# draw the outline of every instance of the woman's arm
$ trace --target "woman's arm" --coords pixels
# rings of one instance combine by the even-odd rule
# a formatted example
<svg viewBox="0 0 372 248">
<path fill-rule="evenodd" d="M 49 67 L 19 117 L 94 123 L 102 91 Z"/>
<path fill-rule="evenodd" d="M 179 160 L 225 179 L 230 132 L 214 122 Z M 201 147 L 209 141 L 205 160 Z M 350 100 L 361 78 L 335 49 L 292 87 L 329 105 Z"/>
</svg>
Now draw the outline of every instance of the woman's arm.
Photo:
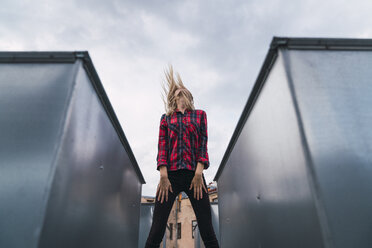
<svg viewBox="0 0 372 248">
<path fill-rule="evenodd" d="M 173 194 L 173 190 L 170 182 L 168 178 L 167 169 L 167 167 L 163 165 L 161 166 L 160 167 L 160 178 L 156 193 L 157 197 L 157 201 L 158 199 L 162 204 L 165 198 L 165 201 L 168 201 L 168 191 L 171 191 Z"/>
<path fill-rule="evenodd" d="M 198 162 L 197 165 L 197 167 L 189 189 L 192 190 L 190 189 L 194 188 L 194 198 L 198 200 L 203 198 L 203 194 L 202 190 L 204 189 L 205 192 L 208 193 L 207 189 L 204 184 L 203 182 L 202 173 L 204 168 L 204 164 L 200 162 Z"/>
<path fill-rule="evenodd" d="M 207 148 L 208 133 L 207 132 L 207 117 L 205 111 L 202 111 L 201 121 L 200 122 L 201 126 L 200 127 L 199 146 L 197 152 L 197 168 L 196 168 L 194 177 L 192 181 L 189 189 L 195 188 L 194 189 L 194 197 L 198 200 L 202 198 L 203 196 L 203 188 L 206 193 L 208 193 L 208 192 L 203 182 L 202 174 L 204 169 L 207 169 L 209 166 L 209 160 Z"/>
<path fill-rule="evenodd" d="M 162 178 L 166 177 L 164 178 L 168 178 L 167 167 L 165 165 L 161 165 L 160 168 L 160 177 Z"/>
<path fill-rule="evenodd" d="M 195 175 L 201 176 L 204 169 L 204 164 L 200 162 L 198 162 L 197 165 L 196 172 L 195 170 Z"/>
<path fill-rule="evenodd" d="M 157 170 L 161 171 L 160 170 L 160 167 L 163 167 L 163 165 L 167 166 L 168 160 L 168 136 L 167 125 L 166 116 L 167 115 L 163 114 L 160 121 L 159 134 L 158 146 L 157 163 Z"/>
<path fill-rule="evenodd" d="M 157 159 L 157 168 L 160 172 L 160 178 L 156 193 L 157 197 L 157 200 L 163 203 L 164 199 L 168 202 L 168 191 L 169 191 L 173 192 L 170 181 L 169 182 L 167 170 L 168 156 L 168 140 L 167 125 L 166 116 L 164 113 L 161 118 L 159 132 L 158 152 Z"/>
<path fill-rule="evenodd" d="M 204 164 L 204 169 L 207 169 L 209 166 L 209 159 L 207 146 L 208 138 L 207 123 L 207 119 L 206 112 L 204 111 L 202 111 L 201 119 L 200 124 L 200 128 L 199 145 L 197 155 L 197 162 L 200 163 Z"/>
</svg>

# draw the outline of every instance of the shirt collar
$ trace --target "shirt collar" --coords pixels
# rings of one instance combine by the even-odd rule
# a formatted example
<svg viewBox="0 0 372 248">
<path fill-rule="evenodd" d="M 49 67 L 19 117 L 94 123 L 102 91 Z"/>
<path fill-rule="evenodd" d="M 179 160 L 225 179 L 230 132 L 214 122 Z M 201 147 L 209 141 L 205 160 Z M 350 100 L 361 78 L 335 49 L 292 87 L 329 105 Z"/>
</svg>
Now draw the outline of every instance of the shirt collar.
<svg viewBox="0 0 372 248">
<path fill-rule="evenodd" d="M 188 109 L 185 109 L 184 113 L 186 113 L 191 110 Z M 182 113 L 177 107 L 175 111 L 176 112 L 181 112 Z"/>
</svg>

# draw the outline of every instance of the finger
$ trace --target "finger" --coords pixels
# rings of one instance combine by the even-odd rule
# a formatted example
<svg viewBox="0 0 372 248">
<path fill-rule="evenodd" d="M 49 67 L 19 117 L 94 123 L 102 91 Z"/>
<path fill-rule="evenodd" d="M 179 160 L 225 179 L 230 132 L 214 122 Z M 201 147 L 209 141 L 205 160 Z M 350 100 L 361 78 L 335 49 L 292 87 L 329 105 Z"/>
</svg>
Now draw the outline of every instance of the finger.
<svg viewBox="0 0 372 248">
<path fill-rule="evenodd" d="M 161 203 L 163 203 L 164 199 L 164 191 L 162 191 Z"/>
<path fill-rule="evenodd" d="M 162 204 L 165 200 L 165 192 L 163 190 L 162 200 Z"/>
<path fill-rule="evenodd" d="M 206 193 L 208 193 L 208 192 L 204 184 L 203 183 L 203 187 Z"/>
<path fill-rule="evenodd" d="M 168 188 L 166 191 L 166 201 L 168 201 Z"/>
<path fill-rule="evenodd" d="M 196 197 L 198 201 L 199 200 L 199 196 L 198 187 L 195 187 L 196 191 L 195 189 L 196 193 Z"/>
<path fill-rule="evenodd" d="M 194 186 L 194 197 L 196 200 L 196 188 Z"/>
<path fill-rule="evenodd" d="M 193 181 L 192 179 L 190 186 L 189 190 L 190 188 L 190 191 L 193 187 Z"/>
<path fill-rule="evenodd" d="M 158 195 L 158 202 L 160 199 L 160 195 L 159 192 L 160 194 L 159 189 L 160 189 L 159 186 L 159 184 L 156 192 L 156 195 Z"/>
<path fill-rule="evenodd" d="M 173 194 L 173 190 L 171 184 L 170 186 L 170 190 Z"/>
<path fill-rule="evenodd" d="M 202 199 L 203 195 L 202 187 L 201 185 L 199 190 L 200 194 L 200 199 Z"/>
</svg>

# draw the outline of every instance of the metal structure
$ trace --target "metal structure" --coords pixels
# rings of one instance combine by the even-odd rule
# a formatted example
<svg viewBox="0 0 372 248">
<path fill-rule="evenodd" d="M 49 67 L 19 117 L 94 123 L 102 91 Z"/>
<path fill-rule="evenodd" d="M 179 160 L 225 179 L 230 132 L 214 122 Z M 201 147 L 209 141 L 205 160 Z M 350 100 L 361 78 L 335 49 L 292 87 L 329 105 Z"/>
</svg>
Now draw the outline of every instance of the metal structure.
<svg viewBox="0 0 372 248">
<path fill-rule="evenodd" d="M 371 39 L 274 38 L 264 63 L 243 111 L 214 180 L 218 180 L 221 247 L 334 247 L 341 248 L 354 247 L 363 248 L 372 247 L 372 171 L 372 43 Z"/>
<path fill-rule="evenodd" d="M 147 238 L 149 234 L 151 227 L 152 223 L 153 213 L 155 205 L 155 203 L 141 203 L 140 210 L 140 215 L 139 234 L 139 238 L 138 248 L 144 248 L 146 244 Z M 163 238 L 162 246 L 160 247 L 165 248 L 166 246 L 166 233 L 165 231 Z"/>
<path fill-rule="evenodd" d="M 217 239 L 220 244 L 219 222 L 218 213 L 218 202 L 211 202 L 211 207 L 212 223 Z M 200 232 L 197 224 L 195 231 L 196 234 L 194 242 L 195 248 L 205 248 L 204 244 L 200 235 Z"/>
<path fill-rule="evenodd" d="M 138 241 L 141 189 L 145 182 L 123 131 L 108 99 L 88 53 L 84 52 L 0 52 L 0 128 L 1 132 L 0 147 L 0 247 L 14 248 L 85 247 L 138 247 Z"/>
</svg>

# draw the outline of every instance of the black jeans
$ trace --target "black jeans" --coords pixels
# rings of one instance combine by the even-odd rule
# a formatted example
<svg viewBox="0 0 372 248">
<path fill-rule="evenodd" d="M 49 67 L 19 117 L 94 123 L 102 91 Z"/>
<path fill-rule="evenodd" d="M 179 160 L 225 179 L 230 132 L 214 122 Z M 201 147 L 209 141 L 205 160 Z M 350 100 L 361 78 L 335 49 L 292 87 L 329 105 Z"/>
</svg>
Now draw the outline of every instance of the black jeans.
<svg viewBox="0 0 372 248">
<path fill-rule="evenodd" d="M 145 248 L 159 247 L 165 232 L 167 221 L 175 199 L 178 194 L 183 190 L 188 196 L 196 216 L 200 234 L 206 248 L 214 248 L 219 247 L 217 239 L 212 225 L 211 210 L 208 193 L 203 190 L 203 197 L 198 200 L 194 197 L 194 188 L 189 190 L 195 171 L 184 169 L 174 171 L 168 171 L 168 178 L 172 186 L 173 194 L 169 189 L 168 194 L 168 201 L 165 201 L 165 196 L 162 204 L 157 198 L 158 194 L 156 196 L 152 225 L 147 239 Z M 206 188 L 207 187 L 204 175 L 202 175 L 203 181 Z M 191 222 L 190 227 L 191 229 Z"/>
</svg>

